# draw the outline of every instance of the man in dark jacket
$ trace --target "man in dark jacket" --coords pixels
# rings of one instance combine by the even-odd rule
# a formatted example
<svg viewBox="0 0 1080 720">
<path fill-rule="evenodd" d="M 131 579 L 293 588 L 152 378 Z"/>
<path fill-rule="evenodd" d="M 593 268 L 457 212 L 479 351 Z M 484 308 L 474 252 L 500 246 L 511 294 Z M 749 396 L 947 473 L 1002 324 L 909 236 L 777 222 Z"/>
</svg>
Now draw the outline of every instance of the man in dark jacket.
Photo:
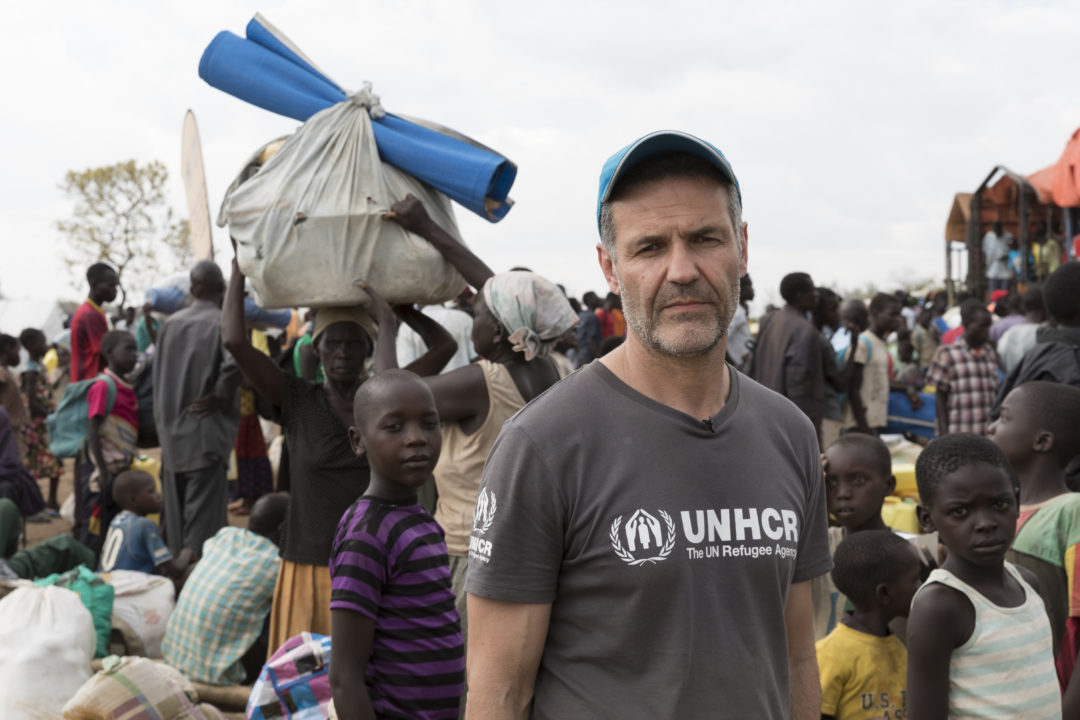
<svg viewBox="0 0 1080 720">
<path fill-rule="evenodd" d="M 1045 304 L 1054 326 L 1039 327 L 1036 336 L 1036 345 L 1026 353 L 1021 362 L 1009 374 L 999 391 L 992 412 L 992 417 L 997 417 L 1002 401 L 1012 389 L 1024 383 L 1039 380 L 1063 383 L 1080 387 L 1080 261 L 1072 261 L 1062 265 L 1048 277 L 1043 290 Z"/>
<path fill-rule="evenodd" d="M 817 291 L 811 278 L 807 273 L 796 272 L 783 277 L 780 286 L 781 294 L 787 304 L 763 323 L 754 348 L 749 374 L 753 379 L 790 399 L 811 419 L 820 438 L 824 410 L 825 382 L 819 333 L 806 314 L 817 305 Z"/>
</svg>

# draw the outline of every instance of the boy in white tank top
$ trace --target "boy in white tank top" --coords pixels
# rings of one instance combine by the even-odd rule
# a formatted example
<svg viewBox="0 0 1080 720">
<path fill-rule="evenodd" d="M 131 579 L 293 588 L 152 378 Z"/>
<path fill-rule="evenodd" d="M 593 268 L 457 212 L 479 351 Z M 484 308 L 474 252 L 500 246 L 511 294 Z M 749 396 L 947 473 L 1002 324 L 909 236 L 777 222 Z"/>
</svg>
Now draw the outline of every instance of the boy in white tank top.
<svg viewBox="0 0 1080 720">
<path fill-rule="evenodd" d="M 914 598 L 908 624 L 908 716 L 922 720 L 962 718 L 1061 719 L 1061 695 L 1054 665 L 1050 627 L 1043 603 L 1032 585 L 1036 582 L 1033 574 L 1003 559 L 1012 541 L 1018 515 L 1018 481 L 1001 450 L 981 435 L 957 433 L 934 440 L 916 462 L 916 476 L 921 502 L 917 511 L 924 532 L 936 531 L 948 554 L 941 568 L 933 572 Z"/>
</svg>

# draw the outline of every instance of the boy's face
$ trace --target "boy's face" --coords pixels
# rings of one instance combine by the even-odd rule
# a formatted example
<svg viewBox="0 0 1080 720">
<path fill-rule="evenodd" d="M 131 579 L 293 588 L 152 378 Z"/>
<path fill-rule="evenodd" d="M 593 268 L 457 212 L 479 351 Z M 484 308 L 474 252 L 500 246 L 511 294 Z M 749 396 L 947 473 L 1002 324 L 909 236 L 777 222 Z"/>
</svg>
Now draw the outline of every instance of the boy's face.
<svg viewBox="0 0 1080 720">
<path fill-rule="evenodd" d="M 878 331 L 879 336 L 884 336 L 896 330 L 900 327 L 901 315 L 900 313 L 901 307 L 898 302 L 890 302 L 881 310 L 875 313 L 870 313 L 870 319 L 871 327 Z"/>
<path fill-rule="evenodd" d="M 922 583 L 922 563 L 916 548 L 909 544 L 907 549 L 898 560 L 898 568 L 895 577 L 888 584 L 890 613 L 895 617 L 907 617 L 914 595 Z"/>
<path fill-rule="evenodd" d="M 860 447 L 834 445 L 827 450 L 828 471 L 825 477 L 828 510 L 840 524 L 850 531 L 861 530 L 879 519 L 884 498 L 895 490 L 895 477 L 883 477 L 870 452 Z"/>
<path fill-rule="evenodd" d="M 1035 441 L 1040 431 L 1038 420 L 1029 404 L 1024 402 L 1025 394 L 1023 384 L 1010 392 L 1002 402 L 999 418 L 989 425 L 987 437 L 1001 449 L 1014 469 L 1033 455 Z"/>
<path fill-rule="evenodd" d="M 439 417 L 430 391 L 420 382 L 396 382 L 386 386 L 374 405 L 368 408 L 360 424 L 349 429 L 350 439 L 356 452 L 366 454 L 372 470 L 387 480 L 408 488 L 418 488 L 430 477 L 438 460 L 441 448 L 441 431 Z"/>
<path fill-rule="evenodd" d="M 964 337 L 967 344 L 974 349 L 986 344 L 989 338 L 989 332 L 992 322 L 991 314 L 987 311 L 980 311 L 964 325 Z"/>
<path fill-rule="evenodd" d="M 20 358 L 19 347 L 17 343 L 13 343 L 4 350 L 4 364 L 10 366 L 15 366 L 19 364 Z"/>
<path fill-rule="evenodd" d="M 137 350 L 134 338 L 129 336 L 124 338 L 116 345 L 111 349 L 106 359 L 110 368 L 119 375 L 125 375 L 129 373 L 134 369 L 137 359 Z"/>
<path fill-rule="evenodd" d="M 1000 565 L 1014 537 L 1019 511 L 1017 493 L 1008 474 L 1004 469 L 980 463 L 963 466 L 953 473 L 942 478 L 935 489 L 931 505 L 922 504 L 917 508 L 920 524 L 926 532 L 938 531 L 940 542 L 946 546 L 949 558 L 975 565 L 986 566 Z"/>
<path fill-rule="evenodd" d="M 132 501 L 132 511 L 140 515 L 146 515 L 160 512 L 162 503 L 160 494 L 157 492 L 155 484 L 152 478 L 147 477 L 146 481 L 140 485 L 138 490 L 133 496 Z"/>
</svg>

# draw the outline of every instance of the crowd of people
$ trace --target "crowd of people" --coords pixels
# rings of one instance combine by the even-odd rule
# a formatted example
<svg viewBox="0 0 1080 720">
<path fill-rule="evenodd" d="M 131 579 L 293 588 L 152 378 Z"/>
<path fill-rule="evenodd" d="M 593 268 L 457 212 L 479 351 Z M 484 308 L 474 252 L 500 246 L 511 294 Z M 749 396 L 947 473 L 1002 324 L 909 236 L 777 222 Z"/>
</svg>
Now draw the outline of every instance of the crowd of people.
<svg viewBox="0 0 1080 720">
<path fill-rule="evenodd" d="M 195 682 L 250 685 L 277 650 L 305 633 L 330 637 L 328 715 L 339 718 L 703 717 L 808 718 L 1080 717 L 1080 593 L 1075 592 L 1080 523 L 1080 261 L 1059 263 L 1042 282 L 1004 283 L 988 297 L 878 293 L 869 299 L 844 298 L 797 271 L 777 288 L 785 304 L 751 322 L 748 238 L 739 183 L 727 157 L 711 144 L 682 132 L 647 135 L 615 153 L 602 169 L 597 207 L 600 265 L 609 291 L 569 298 L 564 288 L 524 267 L 498 273 L 433 221 L 416 197 L 402 198 L 383 218 L 430 242 L 470 286 L 449 306 L 392 306 L 368 283 L 366 306 L 314 308 L 299 326 L 269 334 L 244 316 L 245 278 L 235 257 L 228 277 L 210 260 L 192 267 L 187 307 L 164 317 L 130 311 L 111 323 L 104 308 L 117 297 L 118 273 L 101 262 L 87 269 L 88 295 L 59 343 L 33 328 L 0 339 L 0 577 L 36 578 L 84 565 L 95 571 L 133 570 L 168 577 L 178 592 L 162 646 L 163 659 Z M 881 509 L 896 487 L 887 437 L 897 420 L 927 417 L 916 467 L 919 535 L 886 526 Z M 73 533 L 20 549 L 22 525 L 56 513 L 63 457 L 73 457 Z M 136 463 L 150 436 L 162 448 L 159 478 Z M 75 452 L 63 453 L 48 430 L 76 437 Z M 267 451 L 276 436 L 280 452 L 276 470 Z"/>
</svg>

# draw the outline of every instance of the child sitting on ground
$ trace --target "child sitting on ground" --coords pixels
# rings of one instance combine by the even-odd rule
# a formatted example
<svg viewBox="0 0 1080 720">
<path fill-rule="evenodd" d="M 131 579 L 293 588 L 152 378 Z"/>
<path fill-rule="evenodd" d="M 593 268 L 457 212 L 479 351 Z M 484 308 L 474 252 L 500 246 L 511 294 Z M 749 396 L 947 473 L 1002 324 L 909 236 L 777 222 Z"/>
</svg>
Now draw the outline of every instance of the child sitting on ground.
<svg viewBox="0 0 1080 720">
<path fill-rule="evenodd" d="M 371 468 L 369 489 L 341 517 L 331 559 L 332 652 L 329 672 L 337 718 L 344 719 L 401 717 L 450 720 L 457 718 L 464 677 L 464 647 L 451 584 L 448 557 L 442 529 L 417 502 L 416 491 L 431 477 L 442 447 L 440 423 L 434 397 L 424 382 L 406 370 L 388 370 L 362 383 L 354 398 L 354 424 L 348 431 L 356 455 L 366 455 Z"/>
<path fill-rule="evenodd" d="M 183 577 L 192 561 L 192 551 L 186 548 L 175 560 L 165 544 L 155 524 L 144 515 L 161 512 L 161 497 L 157 491 L 153 477 L 143 471 L 127 470 L 116 476 L 112 484 L 113 500 L 123 510 L 112 520 L 102 552 L 100 571 L 132 570 L 151 574 L 157 572 L 173 580 L 179 592 Z"/>
<path fill-rule="evenodd" d="M 76 534 L 94 552 L 100 554 L 105 534 L 119 509 L 112 503 L 112 479 L 128 468 L 137 453 L 138 424 L 136 394 L 125 378 L 135 367 L 137 355 L 134 337 L 125 331 L 111 331 L 102 336 L 101 353 L 107 363 L 100 379 L 94 383 L 87 394 L 88 421 L 85 452 L 76 465 Z"/>
<path fill-rule="evenodd" d="M 880 514 L 884 500 L 895 488 L 895 479 L 891 470 L 891 456 L 886 445 L 877 437 L 859 433 L 849 433 L 837 439 L 823 455 L 827 504 L 828 511 L 838 524 L 829 528 L 830 549 L 834 552 L 844 535 L 869 530 L 888 530 Z M 814 607 L 815 639 L 820 640 L 833 630 L 844 611 L 847 602 L 827 573 L 826 574 L 812 580 Z"/>
<path fill-rule="evenodd" d="M 906 650 L 900 639 L 889 631 L 889 622 L 896 617 L 907 617 L 912 597 L 921 583 L 921 559 L 914 546 L 896 534 L 886 530 L 871 530 L 851 534 L 840 543 L 833 557 L 834 565 L 831 575 L 836 586 L 853 603 L 854 611 L 844 616 L 834 630 L 816 644 L 822 691 L 822 718 L 866 720 L 883 717 L 906 717 Z"/>
<path fill-rule="evenodd" d="M 267 656 L 271 602 L 280 565 L 279 548 L 282 527 L 288 506 L 288 494 L 280 492 L 264 495 L 254 503 L 248 521 L 248 529 L 226 525 L 204 544 L 202 556 L 186 581 L 167 624 L 162 650 L 166 663 L 180 671 L 190 680 L 214 685 L 249 684 L 257 678 Z"/>
<path fill-rule="evenodd" d="M 908 717 L 924 720 L 951 718 L 1007 718 L 1011 720 L 1061 718 L 1061 694 L 1054 668 L 1051 631 L 1043 603 L 1031 583 L 1037 582 L 1030 572 L 1005 561 L 1018 516 L 1018 482 L 1002 451 L 984 436 L 958 432 L 932 441 L 916 461 L 916 479 L 922 503 L 917 508 L 920 524 L 925 531 L 936 530 L 948 553 L 941 568 L 933 571 L 913 601 L 907 628 L 908 668 Z"/>
<path fill-rule="evenodd" d="M 1000 448 L 1019 477 L 1020 487 L 1020 509 L 1016 535 L 1007 559 L 1026 568 L 1038 578 L 1040 595 L 1046 606 L 1051 625 L 1059 680 L 1065 693 L 1065 708 L 1076 702 L 1075 714 L 1065 713 L 1065 717 L 1080 717 L 1080 675 L 1077 671 L 1077 653 L 1080 648 L 1080 593 L 1070 593 L 1070 588 L 1077 587 L 1080 558 L 1080 494 L 1070 492 L 1065 483 L 1065 470 L 1071 460 L 1080 454 L 1080 388 L 1042 380 L 1021 385 L 1009 393 L 1001 403 L 999 418 L 988 428 L 988 437 Z"/>
</svg>

